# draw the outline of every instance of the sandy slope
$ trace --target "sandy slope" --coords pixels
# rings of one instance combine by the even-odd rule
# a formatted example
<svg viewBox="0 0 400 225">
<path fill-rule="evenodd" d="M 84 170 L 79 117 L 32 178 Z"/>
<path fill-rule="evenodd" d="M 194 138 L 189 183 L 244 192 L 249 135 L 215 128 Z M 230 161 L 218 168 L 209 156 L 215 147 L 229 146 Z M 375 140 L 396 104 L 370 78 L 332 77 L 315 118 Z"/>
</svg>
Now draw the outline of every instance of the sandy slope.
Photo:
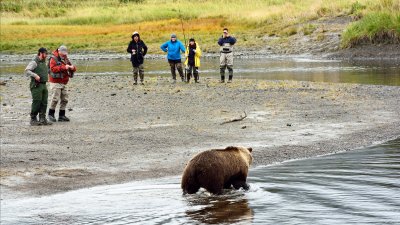
<svg viewBox="0 0 400 225">
<path fill-rule="evenodd" d="M 201 150 L 230 145 L 243 145 L 254 147 L 255 165 L 264 165 L 297 158 L 308 157 L 356 148 L 400 136 L 400 87 L 282 81 L 235 80 L 234 84 L 219 84 L 214 80 L 201 80 L 201 84 L 170 84 L 166 78 L 148 79 L 145 86 L 132 86 L 130 77 L 78 77 L 69 84 L 70 92 L 69 116 L 73 122 L 44 127 L 29 127 L 30 93 L 28 89 L 28 81 L 24 78 L 15 78 L 2 87 L 1 126 L 1 194 L 3 198 L 31 195 L 43 195 L 80 188 L 171 175 L 180 175 L 188 159 Z M 244 115 L 244 110 L 248 115 L 243 121 L 219 125 L 225 121 Z"/>
</svg>

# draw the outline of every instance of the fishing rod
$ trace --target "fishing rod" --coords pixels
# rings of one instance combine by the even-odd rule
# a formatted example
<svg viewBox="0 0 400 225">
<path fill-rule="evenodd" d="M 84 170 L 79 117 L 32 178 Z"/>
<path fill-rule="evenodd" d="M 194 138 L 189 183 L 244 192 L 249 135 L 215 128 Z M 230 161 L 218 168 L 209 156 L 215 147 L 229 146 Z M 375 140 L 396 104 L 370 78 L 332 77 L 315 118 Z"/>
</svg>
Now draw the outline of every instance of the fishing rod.
<svg viewBox="0 0 400 225">
<path fill-rule="evenodd" d="M 179 11 L 179 15 L 181 22 L 182 31 L 184 38 L 185 48 L 185 50 L 187 46 L 185 32 L 183 22 L 183 17 L 179 8 L 178 13 Z M 189 80 L 187 76 L 187 70 L 185 65 L 184 71 L 185 69 L 184 73 L 185 75 L 185 79 Z"/>
</svg>

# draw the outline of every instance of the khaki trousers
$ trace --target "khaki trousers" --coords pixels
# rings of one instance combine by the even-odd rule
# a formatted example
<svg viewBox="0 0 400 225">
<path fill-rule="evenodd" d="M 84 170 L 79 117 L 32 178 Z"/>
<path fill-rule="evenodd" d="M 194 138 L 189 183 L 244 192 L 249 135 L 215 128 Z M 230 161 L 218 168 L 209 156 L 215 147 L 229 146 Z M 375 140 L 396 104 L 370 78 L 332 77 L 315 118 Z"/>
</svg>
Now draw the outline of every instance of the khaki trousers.
<svg viewBox="0 0 400 225">
<path fill-rule="evenodd" d="M 60 110 L 65 110 L 68 102 L 68 95 L 67 88 L 65 84 L 57 83 L 50 83 L 51 98 L 50 109 L 55 110 L 55 109 L 57 105 L 59 101 L 60 103 Z"/>
</svg>

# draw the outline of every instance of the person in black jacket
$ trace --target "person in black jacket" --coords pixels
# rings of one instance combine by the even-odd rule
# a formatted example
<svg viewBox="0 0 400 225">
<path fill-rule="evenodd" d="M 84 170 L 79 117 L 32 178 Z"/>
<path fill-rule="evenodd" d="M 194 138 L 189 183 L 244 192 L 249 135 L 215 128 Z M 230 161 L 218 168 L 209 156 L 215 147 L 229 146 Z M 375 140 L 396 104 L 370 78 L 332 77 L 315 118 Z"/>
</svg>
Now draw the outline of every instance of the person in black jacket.
<svg viewBox="0 0 400 225">
<path fill-rule="evenodd" d="M 140 79 L 140 84 L 144 86 L 144 66 L 143 68 L 144 57 L 146 54 L 148 49 L 144 42 L 140 39 L 140 35 L 136 30 L 132 35 L 132 40 L 129 44 L 127 50 L 128 53 L 131 53 L 131 60 L 133 68 L 134 84 L 135 85 L 137 85 L 137 81 L 138 75 L 139 73 Z"/>
</svg>

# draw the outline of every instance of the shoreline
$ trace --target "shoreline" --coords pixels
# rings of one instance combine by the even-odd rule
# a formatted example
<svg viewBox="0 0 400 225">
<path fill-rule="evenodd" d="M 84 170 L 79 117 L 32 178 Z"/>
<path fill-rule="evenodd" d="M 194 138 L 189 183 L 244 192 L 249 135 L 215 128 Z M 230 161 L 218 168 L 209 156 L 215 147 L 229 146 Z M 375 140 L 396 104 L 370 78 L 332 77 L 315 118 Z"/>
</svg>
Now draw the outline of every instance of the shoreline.
<svg viewBox="0 0 400 225">
<path fill-rule="evenodd" d="M 220 84 L 214 80 L 202 79 L 200 84 L 170 84 L 168 79 L 148 78 L 145 86 L 131 86 L 131 77 L 113 76 L 100 77 L 90 76 L 74 78 L 69 85 L 70 97 L 67 114 L 71 119 L 71 123 L 59 123 L 44 127 L 29 127 L 30 95 L 25 77 L 18 77 L 1 87 L 2 94 L 1 121 L 2 142 L 0 184 L 2 199 L 30 196 L 40 196 L 100 185 L 114 184 L 181 174 L 186 163 L 195 153 L 212 148 L 240 145 L 254 147 L 254 167 L 293 159 L 306 158 L 350 150 L 370 145 L 378 141 L 398 138 L 400 134 L 400 87 L 392 86 L 294 81 L 263 81 L 235 79 L 232 84 Z M 239 117 L 245 110 L 248 116 L 244 121 L 220 125 L 224 121 Z"/>
</svg>

